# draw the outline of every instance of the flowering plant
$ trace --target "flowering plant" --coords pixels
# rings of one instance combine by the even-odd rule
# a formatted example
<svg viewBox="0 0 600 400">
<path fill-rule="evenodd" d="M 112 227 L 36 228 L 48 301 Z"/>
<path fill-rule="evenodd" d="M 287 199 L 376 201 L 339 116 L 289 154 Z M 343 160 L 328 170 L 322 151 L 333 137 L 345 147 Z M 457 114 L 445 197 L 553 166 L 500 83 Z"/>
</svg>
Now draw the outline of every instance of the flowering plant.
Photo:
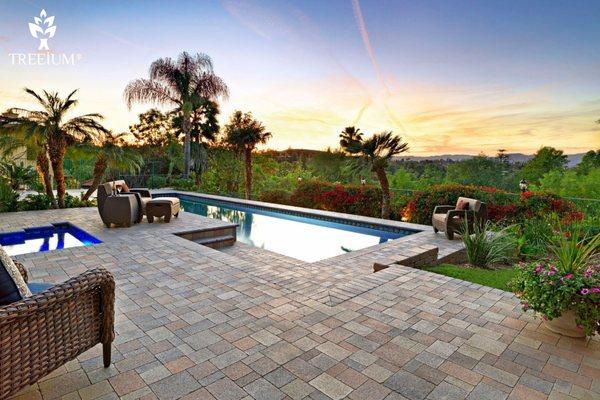
<svg viewBox="0 0 600 400">
<path fill-rule="evenodd" d="M 573 272 L 564 273 L 554 264 L 550 262 L 533 262 L 535 263 L 520 264 L 517 275 L 512 283 L 513 288 L 520 299 L 524 310 L 532 309 L 542 314 L 543 318 L 551 320 L 560 316 L 567 310 L 573 310 L 576 315 L 576 322 L 588 337 L 600 332 L 600 269 L 597 265 Z"/>
</svg>

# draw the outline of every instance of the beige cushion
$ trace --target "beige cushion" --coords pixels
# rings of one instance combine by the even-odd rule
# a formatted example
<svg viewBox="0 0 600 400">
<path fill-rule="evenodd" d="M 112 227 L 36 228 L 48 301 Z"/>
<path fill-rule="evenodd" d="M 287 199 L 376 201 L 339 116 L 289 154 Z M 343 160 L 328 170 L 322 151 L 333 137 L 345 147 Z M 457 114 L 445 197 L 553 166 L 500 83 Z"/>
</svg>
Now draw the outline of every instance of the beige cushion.
<svg viewBox="0 0 600 400">
<path fill-rule="evenodd" d="M 22 299 L 26 298 L 31 296 L 32 294 L 21 274 L 19 270 L 10 256 L 6 252 L 0 244 L 0 267 L 3 266 L 14 283 Z"/>
<path fill-rule="evenodd" d="M 437 213 L 439 214 L 433 214 L 433 218 L 435 221 L 444 222 L 446 221 L 447 214 L 443 213 L 445 214 Z"/>
<path fill-rule="evenodd" d="M 456 209 L 460 209 L 458 207 L 459 203 L 464 202 L 468 203 L 468 210 L 469 210 L 477 212 L 479 211 L 482 203 L 479 200 L 470 198 L 463 197 L 459 197 L 457 201 L 457 204 Z"/>
<path fill-rule="evenodd" d="M 149 199 L 148 203 L 149 202 L 156 204 L 162 204 L 166 203 L 171 204 L 179 204 L 180 202 L 181 201 L 177 198 L 173 197 L 159 197 L 157 198 Z"/>
<path fill-rule="evenodd" d="M 142 212 L 145 213 L 146 208 L 146 204 L 153 199 L 145 197 L 140 197 L 142 208 Z"/>
</svg>

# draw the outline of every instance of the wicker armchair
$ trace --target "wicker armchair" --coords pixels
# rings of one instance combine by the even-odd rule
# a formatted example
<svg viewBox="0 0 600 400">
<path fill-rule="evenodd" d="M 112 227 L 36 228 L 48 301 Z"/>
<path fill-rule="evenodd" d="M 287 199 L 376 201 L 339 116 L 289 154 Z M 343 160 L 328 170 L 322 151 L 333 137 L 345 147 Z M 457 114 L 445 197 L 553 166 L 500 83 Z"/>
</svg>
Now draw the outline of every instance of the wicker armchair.
<svg viewBox="0 0 600 400">
<path fill-rule="evenodd" d="M 471 232 L 474 223 L 484 224 L 487 219 L 487 208 L 485 203 L 475 199 L 460 197 L 455 206 L 447 205 L 440 205 L 435 207 L 432 216 L 432 225 L 435 233 L 440 231 L 445 232 L 446 237 L 452 241 L 455 232 L 461 232 L 464 228 L 465 222 Z"/>
<path fill-rule="evenodd" d="M 114 307 L 115 285 L 113 275 L 105 269 L 99 268 L 85 272 L 78 276 L 25 299 L 0 307 L 0 398 L 5 399 L 27 386 L 34 383 L 60 366 L 99 343 L 103 345 L 103 366 L 108 367 L 111 362 L 111 344 L 114 339 Z M 17 263 L 23 277 L 27 282 L 27 273 L 24 267 Z"/>
</svg>

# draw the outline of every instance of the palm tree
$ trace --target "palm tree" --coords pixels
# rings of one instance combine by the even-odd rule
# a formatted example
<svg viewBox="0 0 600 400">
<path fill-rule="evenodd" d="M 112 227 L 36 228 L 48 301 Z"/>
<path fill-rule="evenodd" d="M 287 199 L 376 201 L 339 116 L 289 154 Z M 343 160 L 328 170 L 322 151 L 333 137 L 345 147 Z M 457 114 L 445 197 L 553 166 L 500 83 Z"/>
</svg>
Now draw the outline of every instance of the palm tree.
<svg viewBox="0 0 600 400">
<path fill-rule="evenodd" d="M 142 155 L 138 152 L 132 151 L 119 145 L 120 140 L 124 134 L 113 135 L 109 133 L 105 138 L 101 146 L 97 147 L 95 146 L 83 145 L 81 150 L 89 154 L 95 154 L 96 160 L 94 166 L 92 183 L 81 199 L 86 201 L 98 187 L 107 170 L 115 170 L 124 171 L 132 175 L 138 173 L 143 165 L 144 161 Z"/>
<path fill-rule="evenodd" d="M 0 119 L 0 126 L 7 126 L 14 129 L 20 129 L 24 131 L 26 137 L 37 137 L 46 146 L 56 185 L 58 201 L 58 206 L 64 209 L 65 183 L 63 165 L 65 154 L 68 147 L 76 142 L 93 141 L 100 134 L 106 134 L 110 132 L 97 121 L 104 119 L 100 114 L 94 113 L 83 115 L 66 120 L 67 115 L 79 102 L 73 98 L 77 90 L 72 91 L 66 98 L 62 99 L 58 93 L 44 91 L 40 94 L 26 87 L 25 92 L 35 98 L 41 107 L 42 111 L 34 111 L 18 108 L 13 108 Z"/>
<path fill-rule="evenodd" d="M 149 79 L 137 79 L 129 83 L 124 91 L 124 97 L 129 108 L 136 102 L 147 102 L 165 106 L 174 106 L 180 110 L 182 118 L 181 123 L 181 129 L 185 136 L 184 143 L 184 179 L 189 176 L 190 168 L 191 116 L 195 109 L 194 105 L 201 104 L 203 99 L 214 100 L 228 97 L 228 88 L 222 79 L 214 74 L 212 60 L 208 55 L 200 53 L 193 56 L 183 51 L 175 61 L 170 58 L 162 58 L 153 62 L 150 67 Z"/>
<path fill-rule="evenodd" d="M 31 185 L 38 182 L 38 177 L 36 171 L 32 167 L 23 165 L 23 163 L 18 164 L 14 162 L 0 162 L 0 178 L 6 182 L 13 190 L 17 191 L 23 185 Z"/>
<path fill-rule="evenodd" d="M 27 123 L 18 119 L 18 115 L 10 110 L 0 115 L 0 132 L 5 134 L 0 137 L 0 147 L 3 151 L 3 155 L 13 155 L 15 152 L 25 148 L 27 152 L 33 152 L 36 156 L 36 169 L 43 183 L 45 193 L 51 201 L 52 207 L 57 208 L 57 205 L 52 186 L 52 179 L 50 171 L 50 163 L 48 157 L 47 145 L 45 136 L 36 133 L 35 129 L 36 123 Z"/>
<path fill-rule="evenodd" d="M 342 150 L 346 149 L 349 145 L 349 144 L 357 141 L 361 141 L 363 135 L 359 128 L 355 128 L 354 126 L 350 126 L 345 128 L 340 135 L 340 143 Z"/>
<path fill-rule="evenodd" d="M 254 119 L 251 112 L 243 113 L 237 109 L 231 117 L 229 122 L 225 127 L 225 142 L 237 151 L 244 154 L 245 158 L 245 198 L 250 200 L 252 191 L 252 152 L 258 144 L 265 144 L 272 135 L 270 132 L 266 132 L 266 129 L 262 123 Z"/>
<path fill-rule="evenodd" d="M 361 170 L 366 167 L 370 167 L 371 171 L 375 173 L 380 183 L 382 194 L 382 218 L 387 219 L 390 215 L 390 193 L 386 170 L 392 157 L 408 150 L 408 144 L 402 141 L 401 137 L 394 135 L 391 131 L 375 134 L 365 140 L 359 132 L 352 127 L 348 127 L 340 135 L 340 144 L 343 150 L 348 153 L 357 156 L 353 160 L 353 165 L 356 170 Z"/>
</svg>

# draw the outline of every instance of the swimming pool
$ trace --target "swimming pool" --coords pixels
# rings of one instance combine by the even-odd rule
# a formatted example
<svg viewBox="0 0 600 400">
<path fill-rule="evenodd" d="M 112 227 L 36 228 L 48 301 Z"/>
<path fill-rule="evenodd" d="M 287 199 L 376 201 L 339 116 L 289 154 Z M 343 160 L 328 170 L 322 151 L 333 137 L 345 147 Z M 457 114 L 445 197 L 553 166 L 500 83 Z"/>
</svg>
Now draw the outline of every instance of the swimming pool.
<svg viewBox="0 0 600 400">
<path fill-rule="evenodd" d="M 0 233 L 0 244 L 10 256 L 29 253 L 42 252 L 82 246 L 88 246 L 101 243 L 101 241 L 78 227 L 68 222 L 62 222 L 53 224 L 46 226 L 28 228 L 18 231 Z"/>
<path fill-rule="evenodd" d="M 317 218 L 297 213 L 287 213 L 266 207 L 252 207 L 232 202 L 223 202 L 206 198 L 177 194 L 168 195 L 178 197 L 185 211 L 238 224 L 237 233 L 237 240 L 244 243 L 308 262 L 313 262 L 392 240 L 418 232 L 414 230 L 382 226 L 369 226 L 365 224 L 359 224 L 354 221 L 346 223 L 341 219 L 334 220 Z"/>
</svg>

